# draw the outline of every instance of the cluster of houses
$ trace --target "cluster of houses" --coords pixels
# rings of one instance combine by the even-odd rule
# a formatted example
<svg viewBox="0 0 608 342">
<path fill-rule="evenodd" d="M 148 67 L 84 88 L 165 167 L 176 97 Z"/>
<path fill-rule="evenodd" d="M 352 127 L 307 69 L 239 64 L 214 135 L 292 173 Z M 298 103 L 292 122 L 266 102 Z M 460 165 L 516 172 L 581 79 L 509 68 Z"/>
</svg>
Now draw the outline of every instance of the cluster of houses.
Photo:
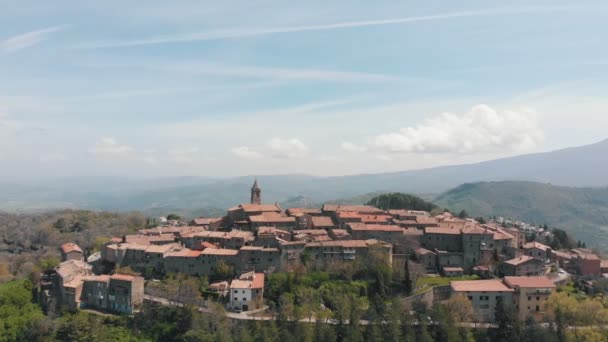
<svg viewBox="0 0 608 342">
<path fill-rule="evenodd" d="M 50 275 L 43 277 L 41 288 L 47 301 L 73 309 L 87 307 L 126 313 L 136 312 L 143 300 L 143 277 L 107 274 L 120 267 L 128 267 L 148 277 L 170 273 L 182 273 L 194 276 L 204 276 L 222 281 L 211 284 L 211 288 L 229 297 L 228 307 L 233 310 L 251 310 L 263 306 L 264 275 L 277 271 L 287 271 L 304 262 L 320 269 L 336 263 L 364 261 L 369 254 L 378 252 L 388 263 L 411 252 L 428 273 L 451 277 L 476 273 L 484 280 L 452 282 L 452 293 L 466 295 L 474 304 L 475 313 L 483 320 L 492 320 L 496 300 L 503 300 L 516 306 L 521 315 L 543 313 L 545 299 L 556 285 L 567 279 L 559 274 L 552 278 L 549 271 L 553 265 L 575 275 L 598 276 L 608 272 L 608 264 L 588 250 L 580 248 L 567 251 L 555 251 L 540 242 L 526 242 L 527 230 L 516 225 L 506 225 L 496 221 L 482 224 L 472 219 L 458 218 L 447 212 L 434 216 L 427 212 L 410 210 L 383 210 L 372 206 L 327 204 L 320 208 L 282 208 L 277 204 L 262 204 L 260 188 L 256 180 L 251 190 L 251 202 L 230 208 L 224 217 L 194 219 L 190 222 L 168 221 L 158 227 L 140 230 L 136 234 L 115 238 L 103 246 L 95 269 L 83 262 L 81 248 L 69 243 L 62 246 L 63 263 Z M 242 274 L 231 281 L 217 278 L 225 277 L 226 269 L 232 274 Z"/>
<path fill-rule="evenodd" d="M 82 308 L 86 308 L 125 314 L 131 314 L 139 310 L 143 302 L 144 290 L 144 277 L 121 274 L 108 275 L 104 274 L 98 275 L 94 274 L 92 265 L 84 261 L 84 255 L 82 249 L 74 243 L 66 243 L 61 246 L 62 261 L 54 270 L 45 272 L 41 277 L 39 291 L 40 302 L 46 311 L 66 309 L 72 311 Z"/>
</svg>

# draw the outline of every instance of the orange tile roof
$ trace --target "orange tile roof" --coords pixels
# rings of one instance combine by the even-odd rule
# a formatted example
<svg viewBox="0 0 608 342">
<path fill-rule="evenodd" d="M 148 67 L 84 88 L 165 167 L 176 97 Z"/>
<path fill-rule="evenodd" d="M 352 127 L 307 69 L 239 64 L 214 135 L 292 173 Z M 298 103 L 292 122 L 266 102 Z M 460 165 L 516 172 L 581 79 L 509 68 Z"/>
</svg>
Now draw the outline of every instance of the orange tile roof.
<svg viewBox="0 0 608 342">
<path fill-rule="evenodd" d="M 335 226 L 335 225 L 331 217 L 325 216 L 313 216 L 311 219 L 313 227 L 331 227 Z"/>
<path fill-rule="evenodd" d="M 76 244 L 71 242 L 69 242 L 61 245 L 61 249 L 64 254 L 66 254 L 72 252 L 76 252 L 83 253 L 82 249 Z"/>
<path fill-rule="evenodd" d="M 368 246 L 365 240 L 332 240 L 334 241 L 329 241 L 313 242 L 306 244 L 306 247 L 334 247 L 355 248 L 364 248 L 368 247 Z"/>
<path fill-rule="evenodd" d="M 198 218 L 193 220 L 195 224 L 200 225 L 208 225 L 220 222 L 223 218 L 221 217 L 216 217 L 214 218 Z"/>
<path fill-rule="evenodd" d="M 243 209 L 246 212 L 280 212 L 281 208 L 276 204 L 269 205 L 265 204 L 241 204 L 239 207 Z"/>
<path fill-rule="evenodd" d="M 526 288 L 554 288 L 556 287 L 552 280 L 545 276 L 536 276 L 526 277 L 522 276 L 518 277 L 508 276 L 503 279 L 507 285 L 513 288 L 515 287 Z"/>
<path fill-rule="evenodd" d="M 427 234 L 444 234 L 459 235 L 461 234 L 461 230 L 459 229 L 443 227 L 425 227 L 423 231 Z"/>
<path fill-rule="evenodd" d="M 257 273 L 251 274 L 247 273 L 247 274 L 242 275 L 240 279 L 235 279 L 231 282 L 230 287 L 232 289 L 262 289 L 264 286 L 265 275 L 262 273 Z"/>
<path fill-rule="evenodd" d="M 490 279 L 486 280 L 482 280 L 460 281 L 453 281 L 450 283 L 453 291 L 458 292 L 514 292 L 514 290 L 508 287 L 502 282 L 496 279 Z"/>
<path fill-rule="evenodd" d="M 542 250 L 546 252 L 547 250 L 551 249 L 550 247 L 541 243 L 535 241 L 524 244 L 523 247 L 525 249 L 538 249 Z"/>
<path fill-rule="evenodd" d="M 215 255 L 230 256 L 234 256 L 238 255 L 239 250 L 227 249 L 223 249 L 221 248 L 217 249 L 207 248 L 201 252 L 201 255 Z"/>
<path fill-rule="evenodd" d="M 272 212 L 266 212 L 261 215 L 256 215 L 248 217 L 250 221 L 256 223 L 263 223 L 267 222 L 272 223 L 289 223 L 294 222 L 295 224 L 295 217 L 289 216 L 283 216 L 278 213 Z"/>
<path fill-rule="evenodd" d="M 353 231 L 374 231 L 397 232 L 403 232 L 403 228 L 400 227 L 396 225 L 387 225 L 373 224 L 357 223 L 353 223 L 348 225 Z"/>
<path fill-rule="evenodd" d="M 533 260 L 535 260 L 536 259 L 530 256 L 529 256 L 524 255 L 510 260 L 505 261 L 505 263 L 516 266 L 527 262 Z"/>
</svg>

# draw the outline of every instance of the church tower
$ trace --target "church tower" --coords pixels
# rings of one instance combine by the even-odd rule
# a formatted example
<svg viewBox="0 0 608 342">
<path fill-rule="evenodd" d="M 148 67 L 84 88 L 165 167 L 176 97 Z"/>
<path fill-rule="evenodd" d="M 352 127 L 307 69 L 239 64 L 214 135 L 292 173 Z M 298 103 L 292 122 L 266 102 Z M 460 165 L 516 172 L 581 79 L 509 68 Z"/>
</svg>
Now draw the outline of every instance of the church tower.
<svg viewBox="0 0 608 342">
<path fill-rule="evenodd" d="M 255 204 L 260 205 L 261 203 L 261 189 L 258 184 L 257 179 L 256 179 L 252 187 L 251 192 L 251 204 Z"/>
</svg>

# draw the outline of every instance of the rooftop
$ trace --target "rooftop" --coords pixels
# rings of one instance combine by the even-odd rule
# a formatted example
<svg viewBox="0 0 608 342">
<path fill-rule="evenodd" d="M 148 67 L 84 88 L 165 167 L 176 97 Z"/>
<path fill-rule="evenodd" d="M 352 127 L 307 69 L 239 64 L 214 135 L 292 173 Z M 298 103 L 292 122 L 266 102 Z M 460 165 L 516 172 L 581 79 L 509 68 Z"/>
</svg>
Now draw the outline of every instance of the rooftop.
<svg viewBox="0 0 608 342">
<path fill-rule="evenodd" d="M 530 256 L 528 256 L 524 255 L 516 258 L 505 261 L 505 263 L 515 266 L 523 264 L 532 260 L 536 260 L 536 259 Z"/>
<path fill-rule="evenodd" d="M 335 225 L 331 217 L 325 216 L 313 216 L 311 219 L 313 227 L 331 227 L 335 226 Z"/>
<path fill-rule="evenodd" d="M 71 242 L 69 242 L 61 245 L 61 249 L 64 254 L 67 254 L 71 252 L 76 252 L 83 253 L 82 249 L 76 244 Z"/>
<path fill-rule="evenodd" d="M 248 213 L 253 212 L 281 212 L 281 207 L 277 204 L 242 204 L 238 206 L 243 210 Z"/>
<path fill-rule="evenodd" d="M 546 251 L 551 249 L 550 247 L 541 243 L 535 241 L 524 244 L 523 247 L 525 249 L 540 249 L 546 252 Z"/>
<path fill-rule="evenodd" d="M 482 280 L 460 281 L 452 281 L 451 286 L 452 290 L 456 292 L 514 292 L 514 290 L 506 286 L 504 283 L 497 279 L 490 279 L 486 280 Z"/>
<path fill-rule="evenodd" d="M 508 276 L 503 279 L 507 285 L 511 287 L 530 288 L 556 288 L 555 284 L 549 278 L 545 276 L 519 277 Z"/>
</svg>

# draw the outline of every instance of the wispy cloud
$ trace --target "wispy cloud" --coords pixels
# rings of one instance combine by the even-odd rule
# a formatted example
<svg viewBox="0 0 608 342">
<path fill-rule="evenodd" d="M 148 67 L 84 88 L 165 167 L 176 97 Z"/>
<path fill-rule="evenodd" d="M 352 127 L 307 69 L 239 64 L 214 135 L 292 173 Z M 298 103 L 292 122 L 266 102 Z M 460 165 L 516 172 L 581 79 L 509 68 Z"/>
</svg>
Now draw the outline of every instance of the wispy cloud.
<svg viewBox="0 0 608 342">
<path fill-rule="evenodd" d="M 83 66 L 98 68 L 137 68 L 141 69 L 165 72 L 176 72 L 188 74 L 214 76 L 233 78 L 260 79 L 276 81 L 287 81 L 291 80 L 349 82 L 374 82 L 398 80 L 399 78 L 394 76 L 376 73 L 307 68 L 286 68 L 259 66 L 227 65 L 228 64 L 199 62 L 193 63 L 184 62 L 176 63 L 155 63 L 137 62 L 129 63 L 120 62 L 118 63 L 102 63 L 84 64 Z"/>
<path fill-rule="evenodd" d="M 236 147 L 231 149 L 232 153 L 239 158 L 243 159 L 254 160 L 263 158 L 262 154 L 247 146 L 239 146 L 241 147 Z"/>
<path fill-rule="evenodd" d="M 0 49 L 7 52 L 15 52 L 20 50 L 26 48 L 36 45 L 40 43 L 46 39 L 52 34 L 63 30 L 68 27 L 65 25 L 60 25 L 38 30 L 25 33 L 12 37 L 0 42 Z"/>
<path fill-rule="evenodd" d="M 88 151 L 92 154 L 98 157 L 107 158 L 114 158 L 118 157 L 123 158 L 128 156 L 132 154 L 135 150 L 130 146 L 121 144 L 117 142 L 114 138 L 110 137 L 104 137 L 97 141 L 93 147 Z"/>
<path fill-rule="evenodd" d="M 141 39 L 105 42 L 97 43 L 81 46 L 85 48 L 110 48 L 177 43 L 243 38 L 279 34 L 313 31 L 318 31 L 365 27 L 403 24 L 421 22 L 461 18 L 487 16 L 508 15 L 528 13 L 538 13 L 571 9 L 573 6 L 539 6 L 537 7 L 506 8 L 452 12 L 427 15 L 372 20 L 352 21 L 325 24 L 267 28 L 242 28 L 192 33 L 154 37 Z"/>
<path fill-rule="evenodd" d="M 272 151 L 273 157 L 280 159 L 290 159 L 299 158 L 305 156 L 309 151 L 309 147 L 300 140 L 296 138 L 286 139 L 277 138 L 273 138 L 267 143 L 267 147 Z"/>
</svg>

